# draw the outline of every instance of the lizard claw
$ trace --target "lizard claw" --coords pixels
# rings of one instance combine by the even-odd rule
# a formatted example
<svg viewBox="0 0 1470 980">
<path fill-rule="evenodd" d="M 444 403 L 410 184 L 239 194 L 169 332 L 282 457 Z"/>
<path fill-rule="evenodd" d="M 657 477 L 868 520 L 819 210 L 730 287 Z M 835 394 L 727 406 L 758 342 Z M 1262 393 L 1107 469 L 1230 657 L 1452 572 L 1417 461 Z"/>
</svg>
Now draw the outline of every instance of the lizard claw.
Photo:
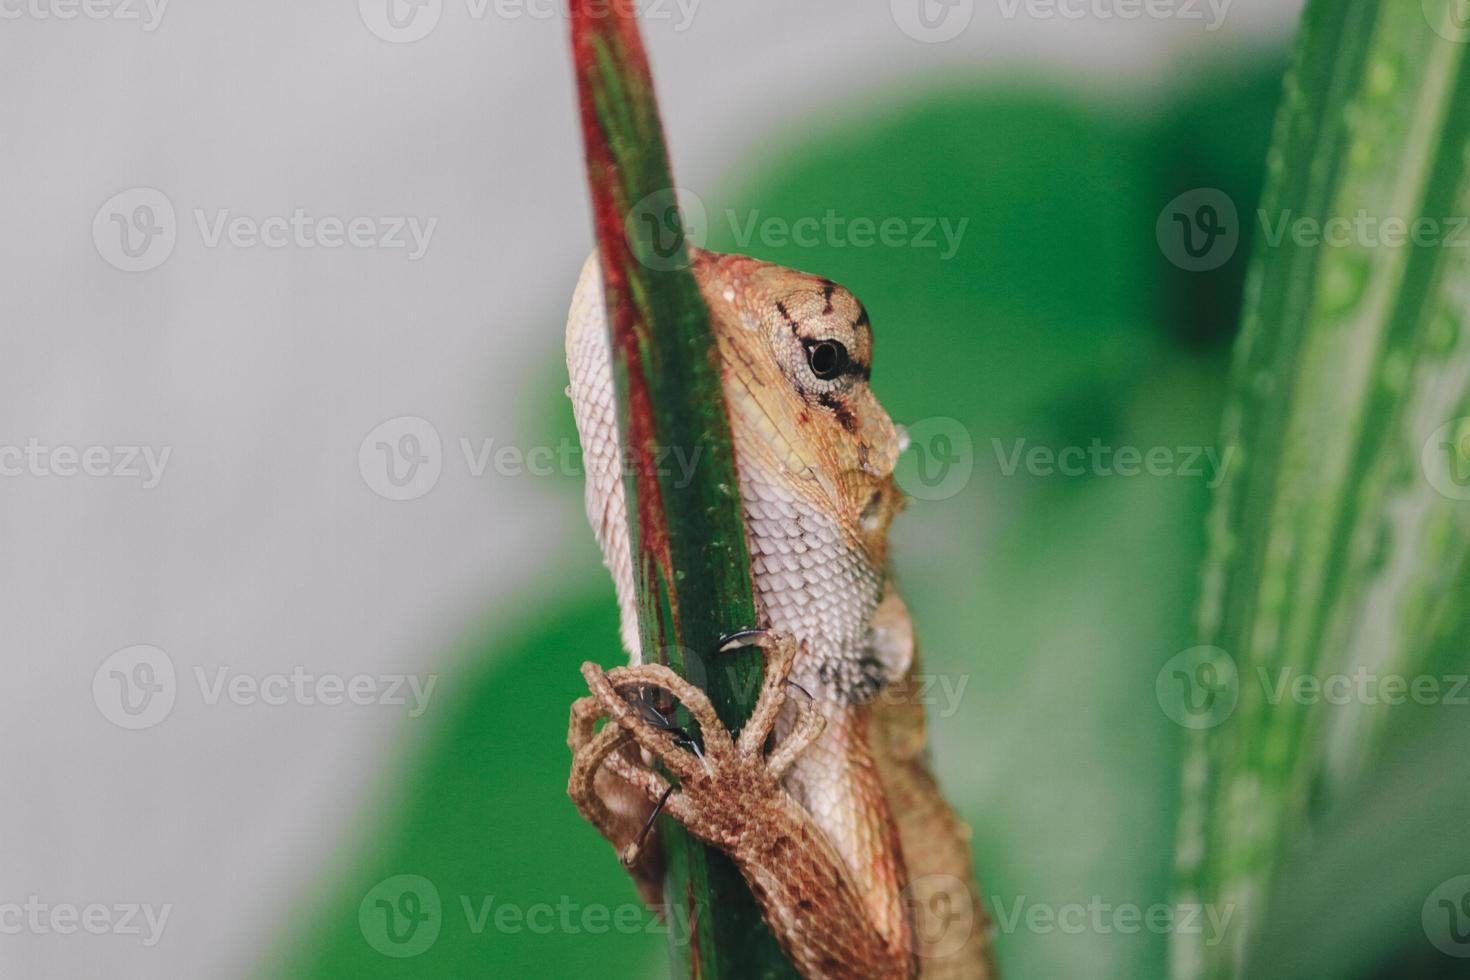
<svg viewBox="0 0 1470 980">
<path fill-rule="evenodd" d="M 604 765 L 656 806 L 663 808 L 697 835 L 716 843 L 727 835 L 731 817 L 748 808 L 748 801 L 780 792 L 780 781 L 797 757 L 821 732 L 825 721 L 810 702 L 798 703 L 790 731 L 767 757 L 764 747 L 787 700 L 787 686 L 798 646 L 791 635 L 764 630 L 746 630 L 723 638 L 719 647 L 723 651 L 758 645 L 767 659 L 761 689 L 753 714 L 736 740 L 722 723 L 705 693 L 664 665 L 650 664 L 604 670 L 595 664 L 584 664 L 582 672 L 592 694 L 573 707 L 573 779 L 569 791 L 583 813 L 597 823 L 596 805 L 587 799 L 596 770 Z M 704 748 L 702 753 L 687 732 L 672 722 L 654 698 L 663 691 L 682 704 L 698 724 Z M 674 777 L 674 783 L 621 748 L 632 742 Z M 637 857 L 643 839 L 619 848 L 623 860 Z M 604 717 L 609 723 L 593 736 L 596 722 Z"/>
<path fill-rule="evenodd" d="M 770 635 L 770 631 L 758 629 L 747 629 L 734 632 L 722 637 L 717 647 L 717 653 L 727 653 L 739 649 L 757 646 Z"/>
<path fill-rule="evenodd" d="M 798 642 L 788 633 L 763 629 L 749 629 L 732 633 L 722 639 L 719 650 L 725 652 L 751 647 L 760 647 L 766 658 L 762 688 L 751 716 L 739 735 L 738 749 L 743 756 L 761 752 L 788 700 L 787 687 L 799 648 Z M 806 703 L 798 705 L 792 730 L 771 757 L 773 774 L 779 779 L 803 749 L 820 734 L 825 722 L 812 706 L 809 694 Z"/>
</svg>

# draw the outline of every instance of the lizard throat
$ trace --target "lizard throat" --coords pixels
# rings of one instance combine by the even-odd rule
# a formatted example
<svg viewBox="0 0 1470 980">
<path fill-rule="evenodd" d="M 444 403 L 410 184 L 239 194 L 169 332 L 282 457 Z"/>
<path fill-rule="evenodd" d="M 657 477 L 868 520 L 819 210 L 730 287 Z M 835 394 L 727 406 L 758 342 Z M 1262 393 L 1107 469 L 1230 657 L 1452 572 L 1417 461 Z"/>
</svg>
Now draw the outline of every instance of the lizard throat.
<svg viewBox="0 0 1470 980">
<path fill-rule="evenodd" d="M 866 703 L 891 678 L 895 665 L 885 664 L 875 651 L 871 625 L 883 588 L 883 570 L 874 566 L 834 519 L 790 488 L 790 474 L 773 473 L 741 461 L 741 491 L 757 599 L 765 626 L 792 634 L 802 646 L 792 678 L 818 699 L 848 703 Z"/>
</svg>

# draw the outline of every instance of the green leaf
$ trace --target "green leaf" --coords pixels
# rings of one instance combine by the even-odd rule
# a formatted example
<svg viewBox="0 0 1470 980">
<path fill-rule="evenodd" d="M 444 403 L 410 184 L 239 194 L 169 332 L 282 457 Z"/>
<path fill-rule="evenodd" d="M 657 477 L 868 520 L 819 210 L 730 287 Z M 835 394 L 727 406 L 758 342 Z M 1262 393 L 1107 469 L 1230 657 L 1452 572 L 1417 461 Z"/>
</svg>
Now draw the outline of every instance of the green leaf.
<svg viewBox="0 0 1470 980">
<path fill-rule="evenodd" d="M 664 662 L 688 676 L 706 678 L 706 688 L 723 721 L 734 730 L 747 718 L 759 685 L 759 652 L 749 651 L 706 664 L 725 635 L 755 626 L 755 608 L 734 457 L 710 318 L 692 273 L 647 61 L 631 7 L 588 0 L 572 0 L 572 41 L 580 97 L 588 173 L 610 325 L 622 443 L 632 462 L 626 486 L 644 662 Z M 667 817 L 661 824 L 667 868 L 665 898 L 672 920 L 690 924 L 689 942 L 671 941 L 677 971 L 704 978 L 794 977 L 738 871 L 722 853 L 695 842 Z M 700 462 L 692 474 L 675 474 L 657 464 L 669 448 Z"/>
<path fill-rule="evenodd" d="M 1454 0 L 1385 4 L 1371 0 L 1315 0 L 1307 9 L 1272 148 L 1222 440 L 1236 461 L 1215 500 L 1199 615 L 1199 642 L 1223 651 L 1184 676 L 1193 692 L 1230 710 L 1202 720 L 1186 762 L 1177 872 L 1179 902 L 1203 902 L 1232 915 L 1228 940 L 1210 945 L 1203 935 L 1175 935 L 1172 973 L 1177 979 L 1257 976 L 1262 929 L 1292 911 L 1270 897 L 1301 872 L 1287 859 L 1343 820 L 1366 786 L 1384 777 L 1387 747 L 1401 729 L 1422 723 L 1416 706 L 1350 692 L 1345 698 L 1311 686 L 1339 678 L 1434 675 L 1462 658 L 1470 521 L 1466 480 L 1470 351 L 1458 339 L 1467 308 L 1465 231 L 1451 216 L 1470 213 L 1466 158 L 1470 129 L 1470 69 L 1453 20 Z M 1351 832 L 1334 837 L 1345 849 L 1317 853 L 1316 872 L 1329 877 L 1362 857 L 1346 849 Z"/>
</svg>

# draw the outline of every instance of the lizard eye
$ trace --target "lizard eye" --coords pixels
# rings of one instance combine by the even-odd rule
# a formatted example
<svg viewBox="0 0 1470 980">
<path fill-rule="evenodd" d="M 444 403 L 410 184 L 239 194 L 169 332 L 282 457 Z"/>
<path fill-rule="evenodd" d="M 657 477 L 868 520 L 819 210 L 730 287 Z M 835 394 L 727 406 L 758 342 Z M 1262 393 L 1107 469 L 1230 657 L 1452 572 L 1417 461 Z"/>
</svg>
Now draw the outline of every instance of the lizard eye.
<svg viewBox="0 0 1470 980">
<path fill-rule="evenodd" d="M 842 375 L 849 365 L 849 355 L 845 345 L 834 340 L 825 340 L 808 346 L 807 356 L 810 367 L 819 380 L 832 380 Z"/>
</svg>

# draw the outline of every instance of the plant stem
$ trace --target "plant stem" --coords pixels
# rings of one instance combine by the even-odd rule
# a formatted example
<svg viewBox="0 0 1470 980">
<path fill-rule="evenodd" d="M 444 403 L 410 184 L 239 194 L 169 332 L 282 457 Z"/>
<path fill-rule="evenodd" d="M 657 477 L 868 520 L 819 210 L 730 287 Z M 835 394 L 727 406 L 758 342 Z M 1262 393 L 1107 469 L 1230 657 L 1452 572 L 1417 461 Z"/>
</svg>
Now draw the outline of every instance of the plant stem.
<svg viewBox="0 0 1470 980">
<path fill-rule="evenodd" d="M 706 689 L 722 720 L 734 731 L 745 721 L 759 688 L 760 654 L 749 650 L 713 658 L 721 637 L 755 625 L 755 603 L 731 438 L 711 320 L 692 273 L 647 60 L 630 6 L 597 0 L 571 0 L 572 40 L 596 233 L 599 245 L 618 388 L 622 445 L 632 464 L 626 485 L 644 661 L 665 662 Z M 795 977 L 735 866 L 720 852 L 695 841 L 666 817 L 660 825 L 667 869 L 665 895 L 676 975 L 732 979 Z M 688 476 L 658 464 L 668 449 L 697 464 Z"/>
</svg>

